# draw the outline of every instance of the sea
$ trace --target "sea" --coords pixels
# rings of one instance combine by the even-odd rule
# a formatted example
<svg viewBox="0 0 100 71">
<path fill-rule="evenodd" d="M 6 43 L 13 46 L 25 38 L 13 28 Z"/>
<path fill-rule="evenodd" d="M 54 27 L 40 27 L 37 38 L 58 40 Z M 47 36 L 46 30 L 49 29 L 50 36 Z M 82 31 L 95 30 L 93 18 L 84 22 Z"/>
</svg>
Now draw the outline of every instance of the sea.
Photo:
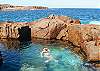
<svg viewBox="0 0 100 71">
<path fill-rule="evenodd" d="M 45 40 L 37 39 L 27 42 L 19 42 L 18 40 L 14 40 L 10 39 L 9 40 L 3 39 L 4 40 L 0 40 L 0 51 L 2 55 L 3 59 L 3 63 L 4 64 L 0 65 L 0 71 L 95 71 L 97 70 L 91 67 L 88 67 L 84 66 L 85 61 L 83 61 L 80 55 L 74 52 L 69 48 L 73 48 L 73 46 L 66 45 L 69 44 L 61 41 L 49 40 Z M 99 24 L 100 20 L 100 9 L 96 9 L 90 8 L 92 9 L 86 8 L 87 9 L 79 8 L 51 8 L 47 10 L 27 10 L 9 11 L 0 11 L 0 22 L 10 21 L 15 22 L 30 22 L 35 21 L 39 19 L 47 17 L 51 14 L 58 15 L 62 15 L 71 17 L 75 19 L 79 19 L 80 20 L 82 24 Z M 50 60 L 49 62 L 45 62 L 48 60 L 45 58 L 41 57 L 41 53 L 43 49 L 44 48 L 48 48 L 50 51 L 50 55 L 52 56 L 53 60 Z"/>
<path fill-rule="evenodd" d="M 0 22 L 8 21 L 19 22 L 31 22 L 35 20 L 41 19 L 42 18 L 47 17 L 51 14 L 57 15 L 61 15 L 68 16 L 73 18 L 78 19 L 80 20 L 82 24 L 86 24 L 93 23 L 91 24 L 98 23 L 100 22 L 100 9 L 96 8 L 98 9 L 94 8 L 51 8 L 47 10 L 25 10 L 21 11 L 23 10 L 13 11 L 0 11 Z"/>
</svg>

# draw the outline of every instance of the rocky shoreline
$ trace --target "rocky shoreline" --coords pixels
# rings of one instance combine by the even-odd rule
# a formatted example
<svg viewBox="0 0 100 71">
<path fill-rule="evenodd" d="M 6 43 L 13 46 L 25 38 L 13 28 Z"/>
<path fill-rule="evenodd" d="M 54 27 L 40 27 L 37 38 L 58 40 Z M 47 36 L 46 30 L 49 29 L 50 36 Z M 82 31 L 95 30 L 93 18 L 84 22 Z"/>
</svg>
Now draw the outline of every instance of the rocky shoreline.
<svg viewBox="0 0 100 71">
<path fill-rule="evenodd" d="M 30 22 L 26 23 L 16 22 L 4 22 L 0 23 L 0 38 L 2 39 L 6 39 L 10 38 L 17 39 L 19 36 L 18 28 L 24 27 L 25 26 L 29 26 L 30 29 L 31 27 L 31 38 L 38 38 L 50 40 L 54 39 L 57 40 L 68 41 L 72 43 L 75 47 L 76 47 L 78 48 L 74 50 L 81 50 L 86 57 L 86 60 L 90 62 L 98 62 L 96 61 L 100 62 L 100 25 L 97 25 L 93 24 L 95 25 L 87 24 L 89 25 L 82 24 L 81 25 L 80 20 L 70 18 L 72 17 L 64 16 L 58 16 L 50 15 L 49 17 L 43 18 L 37 21 Z M 100 63 L 99 63 L 95 65 L 98 67 L 100 67 Z"/>
<path fill-rule="evenodd" d="M 37 10 L 44 9 L 48 9 L 48 7 L 38 6 L 16 6 L 8 4 L 0 4 L 0 11 L 9 11 L 22 10 Z"/>
</svg>

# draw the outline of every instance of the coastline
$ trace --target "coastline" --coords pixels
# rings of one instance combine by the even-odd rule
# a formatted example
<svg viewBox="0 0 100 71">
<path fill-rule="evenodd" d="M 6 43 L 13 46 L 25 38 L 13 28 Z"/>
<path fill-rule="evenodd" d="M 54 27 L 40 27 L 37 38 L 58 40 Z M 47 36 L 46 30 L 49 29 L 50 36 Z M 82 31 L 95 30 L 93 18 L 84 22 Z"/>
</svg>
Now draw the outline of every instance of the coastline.
<svg viewBox="0 0 100 71">
<path fill-rule="evenodd" d="M 51 15 L 46 18 L 43 18 L 39 20 L 34 22 L 35 21 L 27 23 L 17 22 L 5 22 L 1 24 L 0 25 L 1 29 L 0 27 L 1 32 L 0 30 L 1 36 L 0 34 L 1 39 L 7 39 L 11 38 L 16 39 L 19 37 L 18 32 L 18 28 L 25 27 L 25 26 L 29 26 L 30 29 L 31 27 L 31 38 L 40 38 L 46 40 L 51 40 L 56 39 L 54 40 L 68 41 L 73 44 L 72 46 L 74 47 L 71 49 L 77 53 L 80 53 L 81 50 L 82 52 L 83 50 L 82 55 L 87 58 L 84 58 L 88 61 L 96 61 L 100 60 L 99 56 L 100 52 L 96 50 L 99 50 L 100 46 L 100 36 L 99 38 L 100 30 L 100 25 L 90 24 L 80 24 L 80 20 L 74 19 L 70 18 L 72 17 L 63 16 L 59 16 Z M 100 66 L 96 66 L 99 67 L 100 67 Z M 94 53 L 95 51 L 95 55 Z"/>
<path fill-rule="evenodd" d="M 24 10 L 41 10 L 46 9 L 44 10 L 48 9 L 48 7 L 38 6 L 16 6 L 8 4 L 0 4 L 0 11 L 11 11 Z"/>
</svg>

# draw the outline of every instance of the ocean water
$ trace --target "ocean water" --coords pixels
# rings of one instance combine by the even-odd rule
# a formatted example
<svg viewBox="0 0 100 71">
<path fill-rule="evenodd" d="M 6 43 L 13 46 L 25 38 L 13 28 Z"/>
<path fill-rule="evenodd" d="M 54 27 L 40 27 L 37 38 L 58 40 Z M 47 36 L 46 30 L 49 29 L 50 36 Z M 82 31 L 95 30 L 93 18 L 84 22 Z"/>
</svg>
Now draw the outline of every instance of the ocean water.
<svg viewBox="0 0 100 71">
<path fill-rule="evenodd" d="M 76 19 L 80 19 L 81 23 L 83 24 L 87 24 L 91 23 L 91 20 L 93 24 L 99 22 L 100 20 L 100 9 L 93 9 L 85 8 L 87 9 L 83 8 L 85 9 L 79 8 L 51 8 L 47 10 L 31 10 L 17 11 L 0 11 L 0 21 L 7 21 L 22 22 L 29 22 L 40 19 L 41 18 L 49 16 L 50 14 L 61 15 L 69 16 Z"/>
<path fill-rule="evenodd" d="M 18 42 L 20 41 L 14 40 L 1 40 L 0 43 L 0 50 L 2 54 L 3 58 L 3 63 L 5 63 L 1 66 L 0 67 L 0 71 L 93 71 L 92 68 L 84 67 L 83 64 L 84 63 L 81 59 L 81 57 L 77 54 L 76 54 L 67 47 L 70 47 L 64 44 L 60 44 L 62 43 L 54 41 L 49 41 L 47 42 L 46 40 L 40 41 L 34 41 L 22 43 Z M 41 18 L 49 16 L 51 14 L 60 15 L 64 15 L 69 16 L 76 19 L 80 19 L 82 24 L 94 23 L 98 23 L 100 20 L 100 10 L 98 9 L 68 9 L 64 8 L 60 9 L 56 8 L 58 9 L 39 10 L 35 10 L 27 11 L 29 10 L 21 11 L 0 11 L 0 22 L 6 21 L 23 22 L 29 22 L 40 19 Z M 54 59 L 55 60 L 48 61 L 50 62 L 45 63 L 46 59 L 42 58 L 40 53 L 44 47 L 46 47 L 50 49 L 50 53 Z M 56 60 L 58 61 L 55 61 Z"/>
</svg>

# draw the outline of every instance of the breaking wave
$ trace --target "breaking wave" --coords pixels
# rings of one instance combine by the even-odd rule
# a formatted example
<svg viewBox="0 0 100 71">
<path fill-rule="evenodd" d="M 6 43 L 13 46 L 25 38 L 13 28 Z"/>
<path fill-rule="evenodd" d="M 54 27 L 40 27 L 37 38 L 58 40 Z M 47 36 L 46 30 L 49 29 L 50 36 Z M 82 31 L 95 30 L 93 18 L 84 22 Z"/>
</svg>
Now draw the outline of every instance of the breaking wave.
<svg viewBox="0 0 100 71">
<path fill-rule="evenodd" d="M 100 21 L 93 21 L 89 22 L 89 24 L 93 24 L 100 25 Z"/>
</svg>

